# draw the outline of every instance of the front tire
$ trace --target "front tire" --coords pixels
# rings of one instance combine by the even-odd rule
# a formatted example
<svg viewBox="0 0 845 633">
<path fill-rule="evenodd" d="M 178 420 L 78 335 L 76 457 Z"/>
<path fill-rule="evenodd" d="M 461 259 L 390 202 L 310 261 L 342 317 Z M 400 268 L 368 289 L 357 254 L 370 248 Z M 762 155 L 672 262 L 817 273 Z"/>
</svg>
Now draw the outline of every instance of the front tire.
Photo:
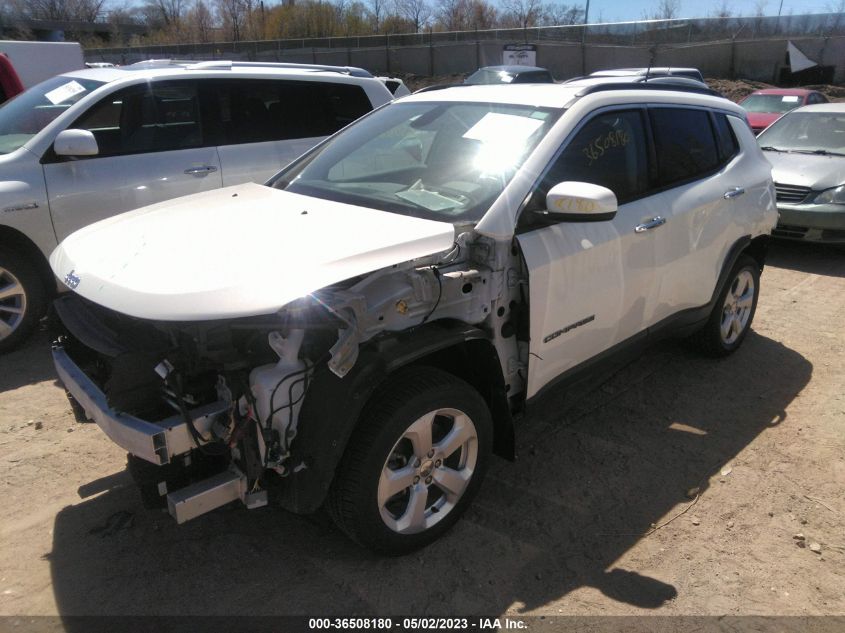
<svg viewBox="0 0 845 633">
<path fill-rule="evenodd" d="M 449 529 L 466 509 L 480 486 L 492 452 L 493 428 L 488 407 L 476 390 L 455 376 L 434 368 L 412 367 L 400 371 L 377 390 L 364 410 L 336 474 L 328 500 L 328 510 L 338 527 L 356 542 L 379 553 L 395 556 L 411 552 L 433 542 Z"/>
<path fill-rule="evenodd" d="M 47 295 L 42 281 L 31 259 L 16 249 L 4 245 L 0 254 L 0 353 L 11 350 L 26 338 L 46 311 L 46 303 Z"/>
<path fill-rule="evenodd" d="M 741 345 L 751 326 L 758 302 L 760 283 L 760 268 L 758 262 L 746 255 L 741 255 L 728 277 L 728 281 L 719 296 L 705 326 L 690 339 L 701 352 L 714 357 L 724 357 L 736 351 Z"/>
</svg>

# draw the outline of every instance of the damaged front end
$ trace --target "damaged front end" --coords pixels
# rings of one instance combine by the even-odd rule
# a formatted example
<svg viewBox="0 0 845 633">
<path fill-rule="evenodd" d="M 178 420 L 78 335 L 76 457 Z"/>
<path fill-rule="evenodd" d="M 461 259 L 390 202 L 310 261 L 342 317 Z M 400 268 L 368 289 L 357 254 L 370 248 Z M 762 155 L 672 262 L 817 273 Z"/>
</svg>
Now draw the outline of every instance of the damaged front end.
<svg viewBox="0 0 845 633">
<path fill-rule="evenodd" d="M 322 500 L 361 408 L 390 366 L 414 357 L 417 351 L 475 338 L 495 339 L 496 305 L 513 300 L 515 290 L 498 284 L 490 266 L 472 262 L 470 245 L 459 238 L 452 252 L 379 270 L 314 292 L 270 315 L 192 322 L 142 319 L 115 312 L 72 293 L 57 299 L 56 308 L 64 329 L 53 348 L 55 364 L 78 416 L 95 421 L 110 438 L 129 453 L 129 467 L 148 505 L 166 503 L 178 523 L 240 498 L 249 508 L 267 504 L 267 489 L 279 489 L 283 505 L 294 511 L 312 511 Z M 512 337 L 499 351 L 508 385 L 514 393 L 522 390 L 516 339 Z"/>
<path fill-rule="evenodd" d="M 179 523 L 238 498 L 252 508 L 266 504 L 265 475 L 268 469 L 284 474 L 298 415 L 312 367 L 299 359 L 301 353 L 307 358 L 325 357 L 338 326 L 337 320 L 316 302 L 273 316 L 191 323 L 150 321 L 122 315 L 70 293 L 59 298 L 55 305 L 63 330 L 52 347 L 55 366 L 78 418 L 93 420 L 116 443 L 129 453 L 129 467 L 148 505 L 166 503 Z M 296 327 L 300 320 L 308 320 L 311 331 L 305 346 L 303 330 Z"/>
</svg>

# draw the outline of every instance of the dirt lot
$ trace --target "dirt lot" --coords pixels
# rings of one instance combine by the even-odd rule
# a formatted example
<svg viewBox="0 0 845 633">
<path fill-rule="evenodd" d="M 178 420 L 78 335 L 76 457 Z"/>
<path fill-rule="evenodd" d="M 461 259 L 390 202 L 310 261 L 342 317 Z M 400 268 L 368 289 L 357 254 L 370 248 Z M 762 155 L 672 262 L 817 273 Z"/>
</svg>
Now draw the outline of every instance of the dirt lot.
<svg viewBox="0 0 845 633">
<path fill-rule="evenodd" d="M 0 525 L 0 614 L 459 614 L 845 614 L 845 327 L 845 251 L 778 243 L 771 254 L 753 332 L 737 355 L 722 361 L 704 360 L 674 344 L 662 344 L 594 389 L 558 395 L 521 423 L 517 463 L 495 462 L 474 506 L 447 537 L 419 554 L 402 559 L 377 559 L 349 543 L 324 517 L 297 517 L 274 508 L 251 511 L 231 505 L 178 528 L 166 514 L 144 510 L 124 468 L 125 455 L 93 425 L 75 423 L 51 366 L 46 333 L 0 361 L 0 477 L 5 510 Z"/>
</svg>

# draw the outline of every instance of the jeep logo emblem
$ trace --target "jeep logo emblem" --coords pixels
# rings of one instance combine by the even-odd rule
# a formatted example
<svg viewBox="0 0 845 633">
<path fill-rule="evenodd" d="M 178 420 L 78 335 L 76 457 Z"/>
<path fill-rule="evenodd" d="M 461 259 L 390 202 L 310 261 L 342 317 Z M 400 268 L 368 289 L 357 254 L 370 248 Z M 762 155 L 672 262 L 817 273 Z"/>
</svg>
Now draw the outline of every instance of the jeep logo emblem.
<svg viewBox="0 0 845 633">
<path fill-rule="evenodd" d="M 71 270 L 64 278 L 64 282 L 68 287 L 72 289 L 76 289 L 81 281 L 80 277 L 74 274 L 74 270 Z"/>
</svg>

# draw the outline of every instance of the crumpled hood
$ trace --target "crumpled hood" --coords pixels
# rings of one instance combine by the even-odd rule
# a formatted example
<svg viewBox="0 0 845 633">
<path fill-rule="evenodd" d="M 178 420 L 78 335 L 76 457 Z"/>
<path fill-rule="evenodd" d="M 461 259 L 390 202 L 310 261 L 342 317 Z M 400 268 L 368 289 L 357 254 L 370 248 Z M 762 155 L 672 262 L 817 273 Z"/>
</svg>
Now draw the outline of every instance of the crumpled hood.
<svg viewBox="0 0 845 633">
<path fill-rule="evenodd" d="M 115 216 L 88 226 L 70 235 L 55 250 L 49 260 L 56 276 L 83 297 L 113 310 L 140 318 L 181 321 L 220 319 L 273 313 L 287 303 L 333 283 L 451 248 L 455 234 L 452 224 L 402 216 L 351 205 L 317 199 L 250 183 L 180 198 Z"/>
<path fill-rule="evenodd" d="M 793 153 L 793 154 L 764 151 L 765 156 L 773 167 L 772 175 L 775 183 L 779 184 L 809 187 L 814 190 L 821 190 L 845 184 L 845 156 L 829 156 Z"/>
</svg>

